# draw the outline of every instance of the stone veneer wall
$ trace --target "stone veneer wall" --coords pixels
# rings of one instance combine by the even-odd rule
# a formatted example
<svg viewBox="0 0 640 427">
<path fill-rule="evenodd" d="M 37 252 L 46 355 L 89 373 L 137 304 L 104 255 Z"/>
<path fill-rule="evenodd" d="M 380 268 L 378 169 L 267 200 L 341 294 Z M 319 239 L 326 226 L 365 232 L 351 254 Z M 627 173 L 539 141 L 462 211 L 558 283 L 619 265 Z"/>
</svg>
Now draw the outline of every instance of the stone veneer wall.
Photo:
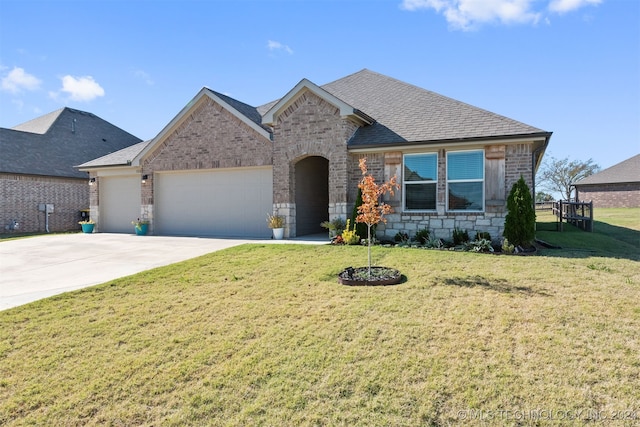
<svg viewBox="0 0 640 427">
<path fill-rule="evenodd" d="M 285 237 L 296 237 L 295 184 L 295 166 L 298 161 L 310 156 L 319 156 L 329 160 L 329 219 L 339 216 L 344 217 L 347 211 L 347 202 L 348 180 L 347 169 L 348 155 L 346 142 L 357 129 L 357 125 L 341 117 L 337 108 L 307 90 L 299 95 L 289 107 L 283 110 L 277 117 L 274 129 L 274 150 L 273 154 L 274 164 L 274 211 L 286 216 Z"/>
<path fill-rule="evenodd" d="M 485 196 L 485 212 L 475 213 L 446 213 L 446 179 L 439 179 L 437 186 L 437 206 L 435 212 L 416 213 L 402 212 L 402 188 L 392 197 L 386 196 L 385 201 L 393 207 L 394 212 L 386 216 L 388 222 L 377 226 L 377 238 L 391 240 L 399 232 L 404 232 L 413 237 L 418 230 L 429 229 L 434 237 L 451 240 L 455 228 L 469 230 L 470 237 L 474 239 L 476 231 L 489 232 L 493 240 L 498 241 L 502 236 L 506 214 L 506 198 L 512 186 L 522 175 L 532 190 L 531 155 L 531 144 L 516 144 L 518 145 L 499 146 L 494 150 L 487 149 L 485 154 L 489 160 L 489 151 L 495 158 L 504 159 L 504 172 L 499 172 L 503 177 L 505 186 L 499 186 L 503 195 L 489 204 Z M 357 195 L 357 185 L 362 176 L 358 166 L 360 157 L 366 157 L 368 169 L 378 183 L 385 181 L 395 174 L 400 185 L 402 177 L 402 152 L 390 152 L 382 154 L 350 155 L 349 169 L 350 183 L 348 214 L 349 218 Z M 438 173 L 440 177 L 446 177 L 446 151 L 441 148 L 438 152 Z M 494 156 L 494 152 L 505 153 Z M 485 189 L 485 193 L 491 190 Z"/>
<path fill-rule="evenodd" d="M 38 209 L 40 204 L 54 204 L 54 212 L 49 215 L 49 232 L 79 230 L 80 211 L 89 208 L 89 187 L 87 179 L 46 177 L 32 175 L 10 174 L 0 174 L 0 233 L 9 232 L 4 228 L 15 219 L 19 224 L 18 232 L 46 232 L 46 214 Z"/>
<path fill-rule="evenodd" d="M 594 208 L 625 208 L 640 207 L 640 183 L 622 183 L 620 184 L 614 184 L 582 185 L 578 187 L 578 199 L 584 201 L 593 201 Z"/>
</svg>

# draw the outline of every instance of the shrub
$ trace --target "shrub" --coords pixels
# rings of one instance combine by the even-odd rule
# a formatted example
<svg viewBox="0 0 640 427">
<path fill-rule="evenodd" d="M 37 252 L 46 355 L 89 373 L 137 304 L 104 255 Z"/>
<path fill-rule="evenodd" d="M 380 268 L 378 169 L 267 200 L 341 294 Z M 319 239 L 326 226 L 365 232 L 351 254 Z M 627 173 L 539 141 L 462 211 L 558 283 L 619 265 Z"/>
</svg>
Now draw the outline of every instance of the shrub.
<svg viewBox="0 0 640 427">
<path fill-rule="evenodd" d="M 508 239 L 505 238 L 502 245 L 502 252 L 508 254 L 513 254 L 515 250 L 515 246 L 514 245 L 509 243 Z"/>
<path fill-rule="evenodd" d="M 320 226 L 329 230 L 329 235 L 332 237 L 336 236 L 341 235 L 346 225 L 344 219 L 338 217 L 330 221 L 323 221 Z"/>
<path fill-rule="evenodd" d="M 490 240 L 486 239 L 479 239 L 473 241 L 464 243 L 464 249 L 468 251 L 481 252 L 494 252 L 492 245 Z"/>
<path fill-rule="evenodd" d="M 489 232 L 477 232 L 476 235 L 475 240 L 482 240 L 482 239 L 491 241 L 491 236 Z"/>
<path fill-rule="evenodd" d="M 415 237 L 416 242 L 423 245 L 427 244 L 430 238 L 430 233 L 428 229 L 424 228 L 417 231 Z"/>
<path fill-rule="evenodd" d="M 399 231 L 394 237 L 394 241 L 398 243 L 405 243 L 409 241 L 409 237 L 407 233 L 405 232 Z"/>
<path fill-rule="evenodd" d="M 428 248 L 435 248 L 440 249 L 444 247 L 444 242 L 440 239 L 436 237 L 433 237 L 428 240 L 424 245 Z"/>
<path fill-rule="evenodd" d="M 455 246 L 461 245 L 469 241 L 469 236 L 467 231 L 466 230 L 462 230 L 456 227 L 453 232 L 453 242 Z"/>
<path fill-rule="evenodd" d="M 347 220 L 345 230 L 343 231 L 341 236 L 343 241 L 348 245 L 355 245 L 360 243 L 360 237 L 357 233 L 355 228 L 352 230 L 350 226 L 350 220 Z"/>
<path fill-rule="evenodd" d="M 519 180 L 513 185 L 511 190 L 507 199 L 507 206 L 508 212 L 506 216 L 503 235 L 510 242 L 515 246 L 529 247 L 535 236 L 535 212 L 531 193 L 522 175 Z"/>
</svg>

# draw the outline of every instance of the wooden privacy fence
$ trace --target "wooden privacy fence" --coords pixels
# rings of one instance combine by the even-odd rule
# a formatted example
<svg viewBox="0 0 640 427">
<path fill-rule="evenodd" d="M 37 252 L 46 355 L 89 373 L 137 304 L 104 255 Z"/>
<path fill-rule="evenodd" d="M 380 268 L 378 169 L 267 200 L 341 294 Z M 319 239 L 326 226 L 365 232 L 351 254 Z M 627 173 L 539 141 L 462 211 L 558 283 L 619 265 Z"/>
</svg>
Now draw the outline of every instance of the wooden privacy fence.
<svg viewBox="0 0 640 427">
<path fill-rule="evenodd" d="M 554 203 L 552 210 L 558 219 L 558 227 L 559 231 L 563 231 L 563 220 L 585 231 L 592 232 L 593 230 L 593 205 L 592 201 L 588 202 L 570 202 L 561 200 Z"/>
</svg>

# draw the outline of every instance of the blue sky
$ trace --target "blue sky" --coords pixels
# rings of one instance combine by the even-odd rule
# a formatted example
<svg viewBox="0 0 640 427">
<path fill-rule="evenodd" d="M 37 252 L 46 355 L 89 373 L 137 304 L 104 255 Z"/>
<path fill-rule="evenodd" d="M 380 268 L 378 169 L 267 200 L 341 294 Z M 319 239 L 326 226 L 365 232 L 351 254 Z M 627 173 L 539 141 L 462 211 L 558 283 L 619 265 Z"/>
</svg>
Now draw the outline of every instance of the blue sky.
<svg viewBox="0 0 640 427">
<path fill-rule="evenodd" d="M 60 1 L 0 0 L 0 127 L 11 127 L 65 106 L 93 113 L 143 139 L 152 138 L 205 86 L 257 107 L 282 96 L 304 77 L 321 85 L 366 68 L 555 133 L 547 153 L 555 157 L 594 161 L 604 168 L 640 153 L 640 2 L 636 0 L 398 0 L 162 1 Z"/>
</svg>

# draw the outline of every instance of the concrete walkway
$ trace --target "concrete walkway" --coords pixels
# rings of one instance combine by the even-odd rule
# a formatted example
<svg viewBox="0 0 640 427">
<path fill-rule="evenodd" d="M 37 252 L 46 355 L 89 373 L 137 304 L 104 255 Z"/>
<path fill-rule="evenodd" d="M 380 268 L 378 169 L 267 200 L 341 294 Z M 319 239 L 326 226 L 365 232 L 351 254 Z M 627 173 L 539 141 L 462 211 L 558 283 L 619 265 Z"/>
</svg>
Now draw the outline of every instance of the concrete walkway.
<svg viewBox="0 0 640 427">
<path fill-rule="evenodd" d="M 0 242 L 0 311 L 54 295 L 98 284 L 153 268 L 170 264 L 246 243 L 269 243 L 278 244 L 291 243 L 324 244 L 329 242 L 317 235 L 307 239 L 284 240 L 280 241 L 158 236 L 138 236 L 131 234 L 96 233 L 92 234 L 69 234 L 47 235 Z"/>
</svg>

